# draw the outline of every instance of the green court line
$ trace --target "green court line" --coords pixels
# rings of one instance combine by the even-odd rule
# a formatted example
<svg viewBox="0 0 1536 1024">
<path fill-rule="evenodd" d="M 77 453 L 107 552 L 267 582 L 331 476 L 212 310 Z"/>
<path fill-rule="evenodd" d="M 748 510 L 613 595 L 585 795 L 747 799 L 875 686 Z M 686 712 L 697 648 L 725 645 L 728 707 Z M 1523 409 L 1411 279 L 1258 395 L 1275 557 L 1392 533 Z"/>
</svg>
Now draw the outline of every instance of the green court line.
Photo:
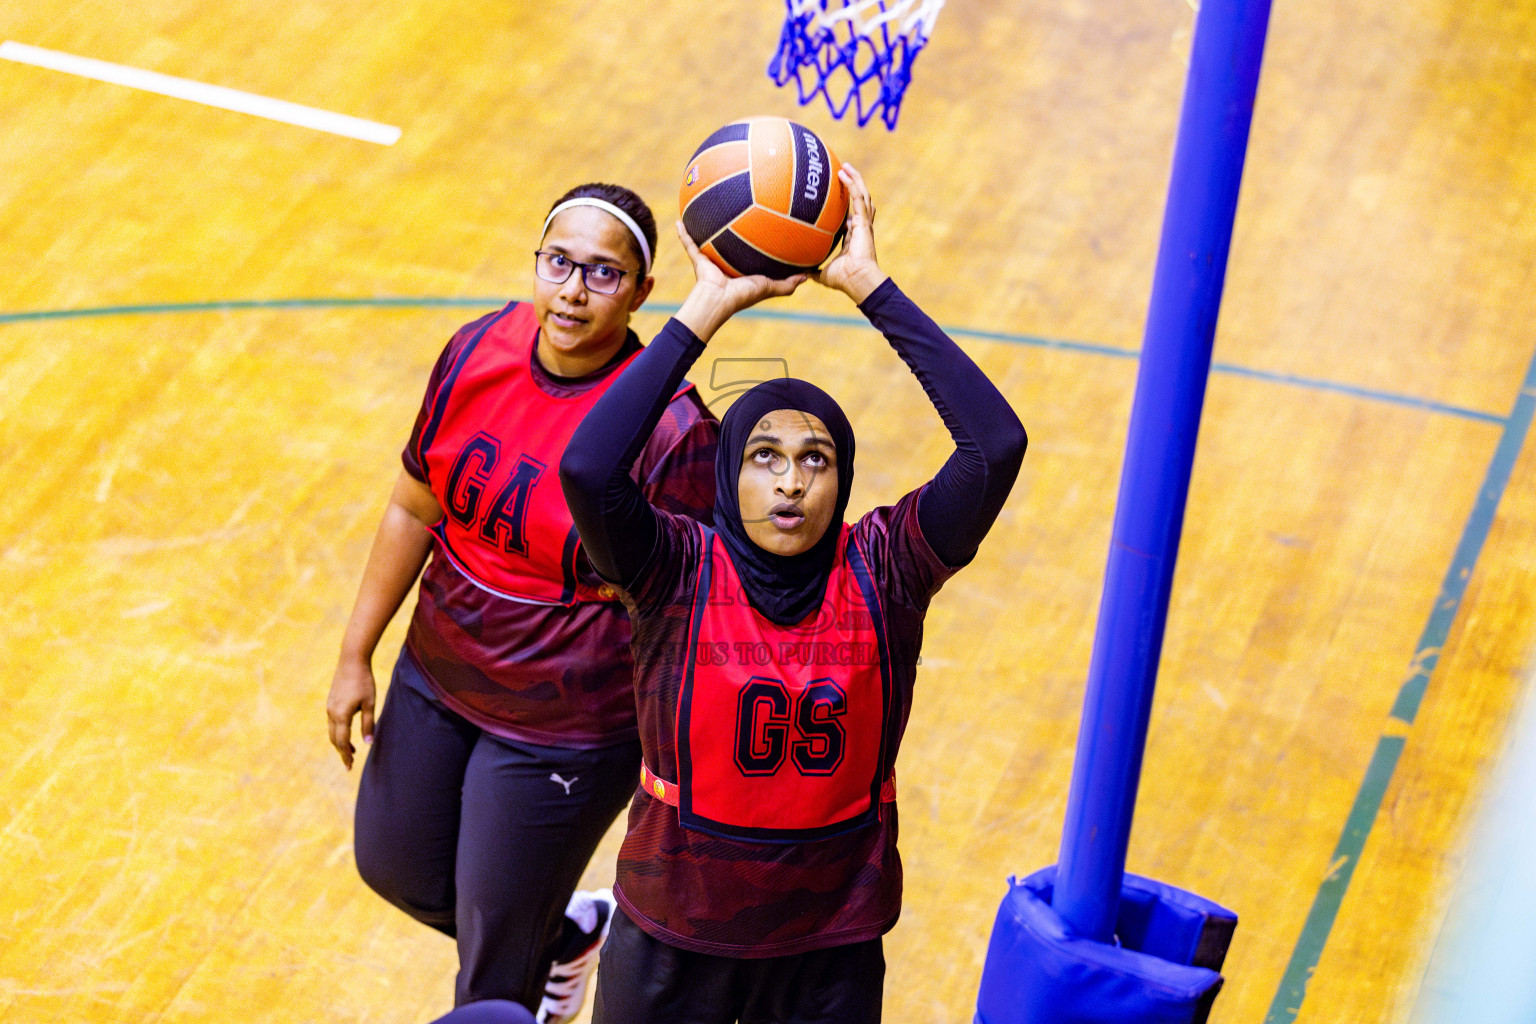
<svg viewBox="0 0 1536 1024">
<path fill-rule="evenodd" d="M 0 324 L 123 316 L 290 309 L 363 308 L 498 308 L 510 300 L 504 297 L 386 297 L 237 300 L 113 306 L 0 313 Z M 1218 362 L 1212 364 L 1212 372 L 1356 397 L 1468 420 L 1504 425 L 1505 418 L 1485 411 L 1409 396 L 1322 380 L 1261 371 Z M 1128 359 L 1139 358 L 1138 350 L 1023 334 L 950 327 L 944 329 L 954 337 Z M 767 309 L 747 309 L 739 317 L 842 327 L 868 326 L 864 318 Z M 676 313 L 679 304 L 655 302 L 647 307 L 653 312 Z"/>
<path fill-rule="evenodd" d="M 0 313 L 0 324 L 35 321 L 144 315 L 163 315 L 193 313 L 283 309 L 314 309 L 360 307 L 409 308 L 458 307 L 498 308 L 506 303 L 507 299 L 490 297 L 370 297 L 366 298 L 306 298 L 251 300 L 217 300 L 213 301 L 93 307 Z"/>
<path fill-rule="evenodd" d="M 1287 1024 L 1297 1016 L 1353 875 L 1406 745 L 1405 730 L 1413 724 L 1485 543 L 1536 412 L 1536 359 L 1534 355 L 1505 427 L 1422 634 L 1408 674 L 1391 711 L 1388 729 L 1381 735 L 1331 859 L 1329 870 L 1317 893 L 1264 1023 Z"/>
</svg>

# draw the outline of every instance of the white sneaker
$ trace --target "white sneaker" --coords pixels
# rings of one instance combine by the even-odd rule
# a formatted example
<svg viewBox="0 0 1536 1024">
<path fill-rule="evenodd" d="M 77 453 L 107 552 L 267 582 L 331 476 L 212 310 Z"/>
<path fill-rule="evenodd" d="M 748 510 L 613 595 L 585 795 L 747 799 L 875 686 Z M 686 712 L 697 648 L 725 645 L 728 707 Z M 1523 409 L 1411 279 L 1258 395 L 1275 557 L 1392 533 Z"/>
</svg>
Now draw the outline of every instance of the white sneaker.
<svg viewBox="0 0 1536 1024">
<path fill-rule="evenodd" d="M 538 1024 L 567 1024 L 575 1018 L 583 1006 L 589 980 L 598 963 L 601 946 L 608 933 L 616 903 L 610 888 L 593 891 L 575 891 L 568 904 L 566 914 L 589 939 L 571 959 L 554 963 L 551 968 L 537 1017 Z"/>
</svg>

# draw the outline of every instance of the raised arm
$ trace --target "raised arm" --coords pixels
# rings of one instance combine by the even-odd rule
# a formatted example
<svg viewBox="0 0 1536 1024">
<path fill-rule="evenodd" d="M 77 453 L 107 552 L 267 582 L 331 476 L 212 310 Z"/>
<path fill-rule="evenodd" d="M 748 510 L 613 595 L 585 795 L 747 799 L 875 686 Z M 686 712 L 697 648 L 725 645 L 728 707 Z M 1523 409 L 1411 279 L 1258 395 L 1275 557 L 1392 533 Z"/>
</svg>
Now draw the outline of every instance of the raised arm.
<svg viewBox="0 0 1536 1024">
<path fill-rule="evenodd" d="M 559 466 L 565 497 L 590 561 L 601 576 L 629 590 L 639 578 L 656 546 L 656 514 L 630 476 L 630 470 L 684 376 L 719 327 L 736 312 L 770 296 L 791 294 L 805 279 L 802 275 L 777 282 L 763 277 L 728 278 L 696 248 L 679 223 L 677 231 L 694 265 L 697 281 L 679 311 L 593 407 L 573 435 Z"/>
<path fill-rule="evenodd" d="M 919 496 L 918 521 L 926 540 L 947 566 L 958 567 L 969 562 L 996 518 L 1019 472 L 1027 443 L 1025 430 L 1007 401 L 975 363 L 939 327 L 888 279 L 860 307 L 915 374 L 951 435 L 956 449 Z"/>
<path fill-rule="evenodd" d="M 843 251 L 817 275 L 818 282 L 849 294 L 916 375 L 954 440 L 957 448 L 919 497 L 918 522 L 928 543 L 946 564 L 955 568 L 970 561 L 994 521 L 1017 476 L 1027 442 L 1025 430 L 1004 397 L 969 357 L 878 268 L 873 241 L 874 204 L 858 172 L 845 164 L 842 174 L 851 191 L 848 229 Z"/>
<path fill-rule="evenodd" d="M 656 514 L 629 472 L 685 374 L 704 349 L 703 341 L 674 317 L 644 349 L 589 412 L 572 437 L 560 464 L 560 477 L 565 497 L 590 562 L 602 577 L 627 589 L 635 582 L 653 550 L 657 533 Z"/>
</svg>

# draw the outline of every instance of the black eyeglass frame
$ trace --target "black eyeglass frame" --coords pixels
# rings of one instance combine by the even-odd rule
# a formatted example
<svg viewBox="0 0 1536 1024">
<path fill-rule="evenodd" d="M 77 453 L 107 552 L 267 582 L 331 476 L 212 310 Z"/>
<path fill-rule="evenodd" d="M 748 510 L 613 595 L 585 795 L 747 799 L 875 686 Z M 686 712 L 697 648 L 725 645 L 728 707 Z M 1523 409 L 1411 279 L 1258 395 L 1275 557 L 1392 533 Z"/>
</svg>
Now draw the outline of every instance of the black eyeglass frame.
<svg viewBox="0 0 1536 1024">
<path fill-rule="evenodd" d="M 616 294 L 622 286 L 623 277 L 631 272 L 604 262 L 594 262 L 586 263 L 574 260 L 566 254 L 554 251 L 540 249 L 534 251 L 535 258 L 535 272 L 540 279 L 552 284 L 562 284 L 569 280 L 572 273 L 579 269 L 581 273 L 583 286 L 597 294 L 609 295 Z M 617 276 L 614 280 L 612 289 L 607 291 L 594 285 L 587 273 L 592 268 L 600 268 Z M 557 258 L 566 262 L 570 269 L 562 276 L 555 278 L 548 276 L 543 272 L 545 260 L 542 258 Z"/>
</svg>

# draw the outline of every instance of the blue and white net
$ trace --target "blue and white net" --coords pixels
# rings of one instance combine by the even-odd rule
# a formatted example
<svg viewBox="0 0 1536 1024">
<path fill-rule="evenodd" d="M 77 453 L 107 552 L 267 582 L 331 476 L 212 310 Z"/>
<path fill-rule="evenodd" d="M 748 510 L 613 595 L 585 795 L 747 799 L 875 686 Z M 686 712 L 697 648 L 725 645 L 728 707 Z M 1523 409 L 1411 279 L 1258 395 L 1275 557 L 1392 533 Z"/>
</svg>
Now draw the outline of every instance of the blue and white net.
<svg viewBox="0 0 1536 1024">
<path fill-rule="evenodd" d="M 913 61 L 926 44 L 944 0 L 785 0 L 787 12 L 778 48 L 768 68 L 768 75 L 781 87 L 795 80 L 802 106 L 821 94 L 835 117 L 841 119 L 851 105 L 862 128 L 878 111 L 889 129 L 894 130 L 902 97 L 910 81 Z"/>
</svg>

